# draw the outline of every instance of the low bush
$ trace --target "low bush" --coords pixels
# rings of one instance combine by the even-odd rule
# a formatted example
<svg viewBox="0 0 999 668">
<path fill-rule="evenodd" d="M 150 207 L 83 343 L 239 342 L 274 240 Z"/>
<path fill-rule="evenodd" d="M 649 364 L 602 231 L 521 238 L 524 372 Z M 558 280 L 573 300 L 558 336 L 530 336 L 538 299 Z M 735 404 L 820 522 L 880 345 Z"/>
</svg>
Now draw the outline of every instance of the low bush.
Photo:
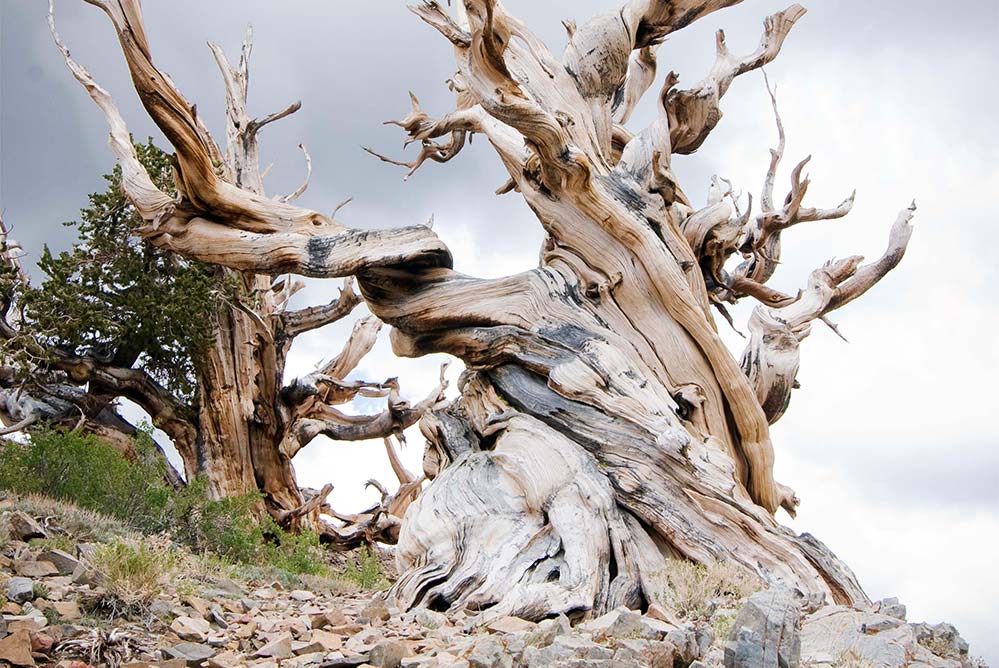
<svg viewBox="0 0 999 668">
<path fill-rule="evenodd" d="M 732 600 L 742 599 L 761 589 L 762 583 L 733 563 L 721 562 L 705 565 L 683 560 L 669 560 L 668 565 L 656 578 L 658 586 L 652 595 L 656 602 L 673 611 L 681 617 L 689 619 L 707 619 L 712 614 L 715 601 L 720 598 Z"/>
<path fill-rule="evenodd" d="M 297 534 L 286 532 L 272 521 L 268 521 L 266 529 L 271 540 L 264 544 L 264 561 L 280 569 L 299 575 L 327 576 L 330 571 L 324 560 L 318 536 L 310 532 L 304 532 Z"/>
<path fill-rule="evenodd" d="M 13 491 L 23 495 L 39 494 L 73 503 L 82 508 L 98 511 L 139 525 L 157 522 L 162 516 L 170 488 L 165 484 L 162 463 L 156 461 L 151 449 L 156 448 L 148 434 L 143 433 L 135 440 L 136 462 L 129 461 L 110 445 L 93 436 L 73 432 L 41 429 L 31 431 L 27 444 L 5 441 L 0 445 L 0 488 Z"/>
<path fill-rule="evenodd" d="M 315 534 L 290 534 L 267 517 L 260 523 L 252 511 L 262 498 L 257 493 L 223 499 L 211 499 L 205 481 L 195 479 L 177 491 L 165 482 L 164 465 L 149 434 L 142 432 L 135 439 L 135 462 L 127 459 L 112 446 L 91 435 L 48 430 L 32 430 L 26 443 L 0 442 L 0 489 L 14 491 L 46 514 L 44 495 L 67 503 L 67 531 L 75 537 L 112 542 L 120 547 L 123 532 L 99 516 L 104 515 L 117 519 L 130 528 L 147 535 L 165 534 L 197 554 L 210 554 L 226 562 L 267 566 L 293 574 L 330 575 Z"/>
<path fill-rule="evenodd" d="M 163 517 L 157 526 L 150 526 L 145 529 L 169 532 L 176 540 L 198 553 L 208 552 L 238 563 L 252 563 L 261 558 L 261 551 L 265 542 L 264 528 L 254 519 L 252 512 L 253 506 L 260 502 L 260 495 L 254 494 L 217 500 L 210 498 L 205 481 L 196 479 L 167 497 Z"/>
<path fill-rule="evenodd" d="M 390 585 L 384 574 L 378 554 L 367 547 L 362 547 L 356 554 L 356 559 L 349 561 L 346 570 L 341 574 L 342 578 L 354 583 L 362 590 L 383 589 Z"/>
</svg>

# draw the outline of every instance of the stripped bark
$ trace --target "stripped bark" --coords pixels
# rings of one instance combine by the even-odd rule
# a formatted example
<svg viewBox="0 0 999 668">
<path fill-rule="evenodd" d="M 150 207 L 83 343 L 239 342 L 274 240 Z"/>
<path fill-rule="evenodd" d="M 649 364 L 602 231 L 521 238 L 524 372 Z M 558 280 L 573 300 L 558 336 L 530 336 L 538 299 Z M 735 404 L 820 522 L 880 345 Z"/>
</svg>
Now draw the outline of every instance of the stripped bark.
<svg viewBox="0 0 999 668">
<path fill-rule="evenodd" d="M 737 0 L 633 1 L 578 28 L 569 22 L 570 41 L 561 60 L 496 0 L 463 0 L 454 16 L 433 0 L 415 6 L 413 12 L 453 44 L 458 70 L 452 81 L 457 109 L 434 120 L 413 99 L 410 115 L 396 122 L 421 149 L 412 162 L 378 156 L 409 169 L 456 158 L 470 132 L 485 135 L 510 175 L 502 191 L 518 190 L 547 232 L 539 268 L 507 278 L 482 280 L 455 273 L 446 247 L 427 226 L 368 232 L 350 229 L 318 213 L 254 196 L 211 171 L 212 149 L 202 138 L 193 109 L 151 62 L 136 2 L 91 0 L 111 16 L 143 105 L 177 149 L 181 201 L 165 203 L 137 180 L 130 196 L 143 201 L 147 237 L 165 248 L 243 270 L 333 277 L 354 274 L 371 311 L 392 327 L 393 349 L 403 356 L 447 352 L 465 361 L 460 400 L 426 415 L 421 426 L 428 443 L 423 472 L 433 482 L 410 506 L 398 533 L 398 559 L 403 575 L 392 591 L 404 607 L 464 608 L 478 613 L 478 622 L 508 613 L 534 619 L 560 612 L 583 615 L 650 601 L 666 559 L 730 560 L 768 581 L 789 583 L 809 597 L 862 605 L 868 600 L 850 570 L 810 536 L 798 536 L 773 519 L 779 506 L 793 513 L 798 497 L 774 479 L 769 424 L 783 412 L 797 366 L 797 348 L 774 343 L 775 328 L 800 342 L 810 321 L 860 295 L 897 263 L 908 239 L 907 214 L 896 225 L 887 257 L 859 270 L 854 260 L 826 265 L 796 298 L 766 288 L 777 233 L 795 222 L 835 216 L 803 208 L 797 195 L 781 213 L 772 208 L 772 174 L 768 177 L 761 217 L 738 212 L 735 196 L 718 182 L 706 207 L 695 211 L 671 170 L 671 155 L 697 150 L 721 118 L 719 102 L 735 77 L 772 61 L 804 9 L 796 4 L 766 19 L 759 48 L 747 57 L 732 56 L 719 33 L 715 67 L 694 89 L 675 91 L 676 75 L 668 75 L 659 98 L 659 116 L 646 128 L 634 133 L 622 126 L 654 75 L 654 47 L 665 35 Z M 764 298 L 770 311 L 758 310 L 746 360 L 741 367 L 718 336 L 710 307 L 746 296 Z M 97 96 L 115 136 L 125 128 L 111 105 Z M 736 251 L 745 254 L 746 268 L 725 271 Z M 116 156 L 126 165 L 135 160 L 113 139 Z"/>
</svg>

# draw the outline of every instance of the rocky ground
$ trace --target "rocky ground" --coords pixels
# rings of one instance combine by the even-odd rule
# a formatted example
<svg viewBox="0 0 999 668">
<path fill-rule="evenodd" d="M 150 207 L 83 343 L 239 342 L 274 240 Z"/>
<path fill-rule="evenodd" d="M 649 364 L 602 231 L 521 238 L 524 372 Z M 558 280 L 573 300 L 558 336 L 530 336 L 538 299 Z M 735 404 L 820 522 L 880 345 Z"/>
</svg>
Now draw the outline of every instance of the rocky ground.
<svg viewBox="0 0 999 668">
<path fill-rule="evenodd" d="M 0 525 L 6 537 L 0 550 L 0 590 L 3 616 L 0 620 L 0 664 L 17 666 L 56 665 L 65 668 L 96 666 L 185 666 L 283 668 L 314 666 L 467 666 L 476 668 L 524 666 L 610 667 L 651 666 L 703 668 L 820 666 L 824 668 L 871 667 L 972 668 L 967 645 L 952 626 L 907 623 L 904 607 L 894 600 L 881 601 L 869 612 L 834 606 L 803 612 L 791 593 L 771 588 L 738 601 L 724 598 L 709 602 L 710 615 L 688 622 L 655 605 L 644 614 L 622 609 L 574 625 L 564 616 L 535 623 L 512 617 L 497 618 L 484 627 L 469 629 L 467 617 L 424 610 L 403 613 L 374 592 L 349 592 L 316 581 L 316 586 L 297 588 L 274 581 L 243 579 L 208 573 L 192 579 L 198 586 L 165 586 L 142 605 L 121 609 L 110 603 L 109 590 L 116 586 L 90 566 L 95 544 L 45 540 L 58 531 L 58 518 L 36 517 L 11 507 L 0 512 Z"/>
</svg>

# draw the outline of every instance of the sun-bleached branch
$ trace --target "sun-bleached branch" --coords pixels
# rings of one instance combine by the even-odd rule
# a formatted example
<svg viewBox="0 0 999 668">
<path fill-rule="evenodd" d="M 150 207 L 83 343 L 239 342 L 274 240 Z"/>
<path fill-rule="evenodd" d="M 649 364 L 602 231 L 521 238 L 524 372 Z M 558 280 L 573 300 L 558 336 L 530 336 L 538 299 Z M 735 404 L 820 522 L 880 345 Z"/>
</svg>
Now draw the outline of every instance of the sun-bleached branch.
<svg viewBox="0 0 999 668">
<path fill-rule="evenodd" d="M 862 258 L 858 256 L 828 262 L 811 274 L 807 286 L 796 298 L 774 306 L 759 305 L 755 308 L 749 323 L 751 337 L 742 359 L 743 368 L 752 383 L 770 423 L 776 422 L 784 413 L 789 403 L 800 361 L 799 343 L 811 332 L 811 323 L 863 295 L 899 263 L 906 249 L 912 230 L 910 222 L 915 210 L 914 204 L 900 213 L 890 232 L 888 248 L 878 261 L 861 266 Z"/>
<path fill-rule="evenodd" d="M 665 110 L 669 118 L 670 144 L 673 153 L 687 154 L 696 151 L 721 119 L 720 101 L 736 76 L 761 67 L 771 62 L 778 54 L 784 41 L 794 24 L 806 12 L 802 6 L 795 4 L 782 11 L 769 16 L 764 22 L 764 32 L 757 50 L 746 56 L 735 56 L 727 48 L 724 32 L 719 30 L 716 35 L 716 60 L 708 76 L 693 88 L 680 90 L 666 89 L 662 93 Z"/>
</svg>

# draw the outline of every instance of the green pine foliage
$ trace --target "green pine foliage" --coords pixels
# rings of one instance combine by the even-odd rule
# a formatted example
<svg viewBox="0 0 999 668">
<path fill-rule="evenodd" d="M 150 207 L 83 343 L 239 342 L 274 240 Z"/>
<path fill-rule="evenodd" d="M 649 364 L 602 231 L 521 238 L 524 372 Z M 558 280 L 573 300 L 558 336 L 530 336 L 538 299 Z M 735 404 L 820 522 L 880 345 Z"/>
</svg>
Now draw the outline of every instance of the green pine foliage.
<svg viewBox="0 0 999 668">
<path fill-rule="evenodd" d="M 41 286 L 27 289 L 21 299 L 36 334 L 46 345 L 69 353 L 94 355 L 119 366 L 143 368 L 180 399 L 191 400 L 196 390 L 196 369 L 203 350 L 212 342 L 213 317 L 231 294 L 223 270 L 186 259 L 155 247 L 134 235 L 136 229 L 144 223 L 121 189 L 121 169 L 117 167 L 107 176 L 108 190 L 89 195 L 89 206 L 81 210 L 80 221 L 65 224 L 75 228 L 80 240 L 69 250 L 55 255 L 46 246 L 38 264 L 45 276 Z M 174 193 L 171 157 L 149 142 L 135 145 L 139 158 L 158 187 L 170 194 Z"/>
</svg>

